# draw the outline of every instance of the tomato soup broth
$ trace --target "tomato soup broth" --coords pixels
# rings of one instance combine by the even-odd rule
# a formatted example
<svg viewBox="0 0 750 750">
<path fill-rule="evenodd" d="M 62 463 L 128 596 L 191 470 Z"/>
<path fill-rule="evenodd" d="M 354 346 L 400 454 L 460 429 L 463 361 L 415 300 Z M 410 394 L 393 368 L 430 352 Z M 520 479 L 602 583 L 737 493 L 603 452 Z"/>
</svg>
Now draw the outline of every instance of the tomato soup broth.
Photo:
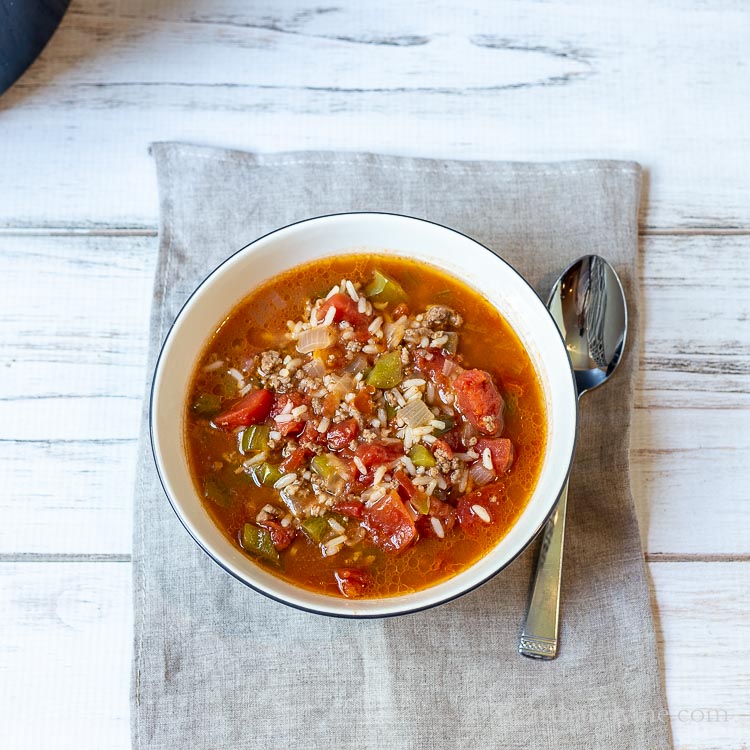
<svg viewBox="0 0 750 750">
<path fill-rule="evenodd" d="M 292 269 L 264 283 L 233 309 L 205 347 L 193 376 L 185 421 L 186 444 L 193 481 L 207 511 L 229 540 L 271 573 L 304 588 L 336 596 L 375 598 L 396 596 L 429 587 L 464 570 L 486 554 L 504 537 L 528 502 L 540 474 L 547 434 L 543 391 L 530 357 L 512 328 L 483 296 L 436 268 L 404 258 L 384 255 L 347 255 L 320 260 Z"/>
</svg>

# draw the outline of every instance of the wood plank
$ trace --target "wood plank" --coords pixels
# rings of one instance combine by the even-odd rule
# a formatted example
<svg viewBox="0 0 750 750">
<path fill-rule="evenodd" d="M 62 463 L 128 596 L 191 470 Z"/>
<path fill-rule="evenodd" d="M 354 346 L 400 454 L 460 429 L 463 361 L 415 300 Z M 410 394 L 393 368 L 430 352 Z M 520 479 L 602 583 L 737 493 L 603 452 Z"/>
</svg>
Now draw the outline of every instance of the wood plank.
<svg viewBox="0 0 750 750">
<path fill-rule="evenodd" d="M 306 0 L 247 2 L 243 0 L 132 2 L 77 0 L 41 58 L 0 102 L 1 140 L 14 146 L 0 161 L 0 226 L 154 227 L 157 211 L 154 170 L 146 149 L 150 140 L 179 139 L 256 150 L 309 149 L 366 150 L 454 158 L 555 159 L 604 156 L 638 159 L 649 171 L 642 222 L 645 227 L 750 227 L 750 140 L 744 55 L 750 28 L 750 11 L 730 0 L 708 4 L 668 0 L 602 4 L 593 0 L 523 5 L 476 0 L 469 6 L 388 0 L 371 7 L 353 2 L 324 7 Z"/>
<path fill-rule="evenodd" d="M 3 728 L 3 745 L 14 750 L 34 750 L 51 746 L 59 750 L 124 750 L 129 747 L 129 680 L 132 622 L 130 565 L 121 563 L 26 563 L 22 564 L 0 564 L 0 609 L 3 613 L 3 637 L 0 641 L 0 724 Z"/>
<path fill-rule="evenodd" d="M 128 686 L 132 624 L 130 566 L 124 563 L 0 563 L 0 609 L 4 614 L 4 636 L 0 643 L 0 715 L 5 743 L 16 750 L 35 750 L 49 743 L 50 728 L 54 728 L 56 750 L 124 750 L 129 747 Z M 666 687 L 676 750 L 713 750 L 742 747 L 750 733 L 750 563 L 665 563 L 650 565 L 654 599 L 658 612 L 658 635 L 666 670 Z M 32 704 L 44 721 L 31 721 L 28 709 Z"/>
<path fill-rule="evenodd" d="M 6 304 L 0 312 L 0 345 L 7 359 L 0 373 L 0 465 L 7 489 L 0 497 L 0 553 L 67 553 L 126 554 L 130 551 L 130 511 L 136 444 L 144 386 L 148 312 L 157 239 L 153 237 L 0 237 Z M 643 287 L 644 357 L 633 430 L 633 489 L 647 551 L 654 554 L 745 554 L 750 551 L 742 532 L 750 522 L 746 476 L 750 450 L 746 426 L 750 394 L 750 350 L 746 320 L 750 306 L 744 257 L 747 237 L 649 237 L 644 239 Z"/>
</svg>

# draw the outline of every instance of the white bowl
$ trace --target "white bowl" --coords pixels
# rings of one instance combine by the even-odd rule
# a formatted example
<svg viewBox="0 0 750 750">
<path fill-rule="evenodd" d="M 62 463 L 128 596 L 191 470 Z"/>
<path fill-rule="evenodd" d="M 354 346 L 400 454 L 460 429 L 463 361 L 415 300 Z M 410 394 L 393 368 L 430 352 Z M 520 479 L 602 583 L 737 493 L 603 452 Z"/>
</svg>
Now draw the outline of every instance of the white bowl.
<svg viewBox="0 0 750 750">
<path fill-rule="evenodd" d="M 574 453 L 577 421 L 577 405 L 573 374 L 563 341 L 551 316 L 530 285 L 508 264 L 479 243 L 451 229 L 419 219 L 382 213 L 348 213 L 310 219 L 279 229 L 251 243 L 221 264 L 195 291 L 179 313 L 165 341 L 155 371 L 151 397 L 150 424 L 153 451 L 160 479 L 175 513 L 192 537 L 214 561 L 244 584 L 272 598 L 298 608 L 322 614 L 352 617 L 391 616 L 428 608 L 453 599 L 481 585 L 513 561 L 535 537 L 551 513 L 567 477 Z M 367 251 L 419 259 L 445 271 L 475 288 L 499 310 L 521 338 L 541 379 L 547 414 L 547 445 L 538 482 L 526 508 L 505 537 L 489 553 L 457 576 L 417 592 L 384 599 L 350 600 L 305 590 L 268 573 L 231 544 L 205 511 L 191 479 L 184 438 L 184 423 L 191 376 L 205 344 L 231 309 L 262 282 L 290 268 L 323 257 L 350 252 Z"/>
</svg>

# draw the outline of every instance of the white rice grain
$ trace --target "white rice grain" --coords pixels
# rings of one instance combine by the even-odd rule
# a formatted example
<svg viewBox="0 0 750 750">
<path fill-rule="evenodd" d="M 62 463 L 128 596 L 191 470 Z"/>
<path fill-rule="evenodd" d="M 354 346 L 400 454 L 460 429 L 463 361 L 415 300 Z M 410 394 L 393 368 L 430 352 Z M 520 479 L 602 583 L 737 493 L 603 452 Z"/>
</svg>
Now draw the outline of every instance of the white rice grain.
<svg viewBox="0 0 750 750">
<path fill-rule="evenodd" d="M 431 525 L 437 537 L 441 539 L 445 538 L 445 532 L 443 527 L 439 519 L 433 516 L 430 520 Z"/>
<path fill-rule="evenodd" d="M 476 504 L 471 506 L 472 512 L 485 523 L 491 523 L 491 518 L 487 510 L 483 506 Z"/>
<path fill-rule="evenodd" d="M 291 414 L 293 417 L 297 418 L 301 416 L 307 412 L 308 408 L 306 404 L 302 404 L 292 409 Z"/>
<path fill-rule="evenodd" d="M 338 294 L 340 290 L 338 285 L 335 285 L 327 294 L 325 299 L 329 299 L 336 294 Z"/>
<path fill-rule="evenodd" d="M 365 297 L 360 297 L 358 303 L 358 308 L 357 308 L 359 313 L 366 313 L 367 301 Z"/>
<path fill-rule="evenodd" d="M 330 419 L 327 417 L 323 417 L 319 423 L 316 430 L 320 433 L 325 433 L 328 429 L 330 425 Z"/>
<path fill-rule="evenodd" d="M 326 556 L 331 556 L 337 554 L 340 550 L 342 546 L 347 539 L 346 535 L 340 535 L 328 541 L 324 546 Z"/>
<path fill-rule="evenodd" d="M 347 280 L 346 283 L 347 292 L 354 302 L 358 302 L 360 298 L 353 284 L 350 280 Z"/>
<path fill-rule="evenodd" d="M 273 487 L 278 490 L 282 489 L 288 486 L 297 480 L 297 476 L 296 473 L 289 473 L 291 474 L 286 474 L 274 483 Z"/>
<path fill-rule="evenodd" d="M 380 465 L 376 470 L 374 474 L 373 481 L 373 485 L 375 486 L 379 485 L 382 481 L 387 471 L 387 465 Z"/>
<path fill-rule="evenodd" d="M 379 347 L 374 344 L 367 344 L 362 347 L 362 352 L 366 354 L 377 354 L 379 351 Z"/>
<path fill-rule="evenodd" d="M 493 471 L 493 465 L 491 452 L 489 448 L 485 448 L 482 453 L 482 463 L 485 468 L 489 471 Z"/>
<path fill-rule="evenodd" d="M 333 518 L 328 518 L 328 525 L 335 531 L 339 534 L 345 534 L 345 527 Z"/>
<path fill-rule="evenodd" d="M 323 323 L 324 326 L 329 326 L 333 323 L 336 313 L 336 307 L 331 306 L 326 313 Z"/>
<path fill-rule="evenodd" d="M 416 474 L 416 468 L 413 463 L 411 459 L 407 456 L 403 456 L 399 459 L 410 475 L 415 476 Z"/>
<path fill-rule="evenodd" d="M 403 381 L 400 386 L 402 390 L 407 390 L 414 387 L 420 387 L 426 385 L 426 380 L 419 378 L 413 378 Z"/>
<path fill-rule="evenodd" d="M 240 386 L 241 387 L 245 385 L 244 376 L 235 368 L 231 368 L 226 372 L 235 379 Z"/>
<path fill-rule="evenodd" d="M 291 413 L 287 414 L 282 413 L 274 417 L 274 421 L 278 424 L 290 423 L 296 419 Z"/>
<path fill-rule="evenodd" d="M 445 429 L 446 425 L 447 424 L 443 421 L 435 419 L 437 420 L 431 420 L 430 424 L 434 429 L 443 430 Z"/>
<path fill-rule="evenodd" d="M 372 321 L 368 327 L 368 331 L 373 334 L 379 330 L 383 324 L 383 320 L 382 316 L 378 316 Z"/>
<path fill-rule="evenodd" d="M 407 402 L 415 398 L 420 397 L 421 393 L 418 388 L 412 387 L 403 392 L 403 397 Z"/>
<path fill-rule="evenodd" d="M 439 439 L 435 436 L 430 434 L 428 435 L 424 435 L 422 438 L 422 442 L 427 443 L 425 444 L 431 445 L 437 441 Z"/>
<path fill-rule="evenodd" d="M 272 429 L 269 433 L 269 439 L 272 440 L 276 441 L 280 440 L 282 436 L 280 432 L 273 430 Z"/>
<path fill-rule="evenodd" d="M 361 475 L 365 475 L 367 473 L 367 469 L 359 457 L 355 456 L 353 460 L 355 464 Z"/>
<path fill-rule="evenodd" d="M 212 363 L 203 367 L 203 372 L 211 372 L 216 370 L 220 368 L 224 365 L 224 360 L 217 360 Z"/>
<path fill-rule="evenodd" d="M 243 467 L 249 468 L 262 463 L 266 460 L 267 456 L 266 452 L 261 452 L 247 460 L 243 462 Z"/>
<path fill-rule="evenodd" d="M 364 501 L 366 506 L 369 508 L 385 496 L 387 492 L 387 487 L 381 485 L 376 487 L 372 487 L 362 493 L 360 497 Z"/>
<path fill-rule="evenodd" d="M 437 487 L 437 480 L 433 478 L 430 481 L 426 487 L 426 495 L 431 496 L 434 492 Z"/>
<path fill-rule="evenodd" d="M 252 383 L 248 383 L 243 387 L 238 392 L 240 396 L 244 396 L 253 389 L 253 385 Z"/>
</svg>

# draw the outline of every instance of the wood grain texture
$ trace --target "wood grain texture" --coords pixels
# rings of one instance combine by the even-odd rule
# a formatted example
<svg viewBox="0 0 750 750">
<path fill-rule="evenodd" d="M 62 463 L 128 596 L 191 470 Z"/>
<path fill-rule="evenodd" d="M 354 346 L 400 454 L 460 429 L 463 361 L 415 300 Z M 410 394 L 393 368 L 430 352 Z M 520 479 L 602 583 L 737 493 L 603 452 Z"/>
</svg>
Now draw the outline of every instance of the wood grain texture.
<svg viewBox="0 0 750 750">
<path fill-rule="evenodd" d="M 157 241 L 155 237 L 0 236 L 5 305 L 0 312 L 0 344 L 4 358 L 0 374 L 0 462 L 7 489 L 0 497 L 0 554 L 126 554 L 130 551 L 132 479 L 145 377 L 148 314 Z M 748 237 L 649 237 L 644 239 L 642 271 L 643 369 L 639 383 L 633 432 L 633 485 L 646 551 L 655 554 L 746 554 L 750 508 L 747 479 L 750 451 L 747 423 L 750 400 L 750 329 L 742 325 L 750 310 L 750 299 L 743 292 L 750 284 L 744 261 Z"/>
<path fill-rule="evenodd" d="M 257 150 L 308 149 L 361 150 L 459 158 L 558 159 L 607 156 L 641 160 L 649 174 L 642 221 L 644 227 L 750 228 L 750 144 L 746 46 L 750 33 L 750 11 L 732 0 L 708 4 L 675 0 L 604 4 L 590 0 L 529 4 L 476 0 L 469 5 L 421 0 L 406 4 L 393 0 L 370 5 L 353 1 L 325 7 L 307 0 L 186 0 L 74 1 L 57 35 L 23 80 L 0 100 L 0 142 L 13 144 L 0 161 L 0 183 L 11 186 L 0 205 L 0 226 L 154 227 L 156 222 L 155 178 L 146 145 L 153 140 L 177 139 Z"/>
<path fill-rule="evenodd" d="M 126 750 L 129 746 L 128 680 L 131 640 L 130 568 L 125 563 L 0 563 L 0 609 L 3 613 L 4 635 L 0 642 L 0 717 L 4 746 L 16 750 L 37 750 L 48 745 L 52 735 L 54 750 Z M 740 750 L 750 735 L 750 563 L 651 564 L 659 639 L 667 674 L 667 696 L 676 750 Z"/>
</svg>

